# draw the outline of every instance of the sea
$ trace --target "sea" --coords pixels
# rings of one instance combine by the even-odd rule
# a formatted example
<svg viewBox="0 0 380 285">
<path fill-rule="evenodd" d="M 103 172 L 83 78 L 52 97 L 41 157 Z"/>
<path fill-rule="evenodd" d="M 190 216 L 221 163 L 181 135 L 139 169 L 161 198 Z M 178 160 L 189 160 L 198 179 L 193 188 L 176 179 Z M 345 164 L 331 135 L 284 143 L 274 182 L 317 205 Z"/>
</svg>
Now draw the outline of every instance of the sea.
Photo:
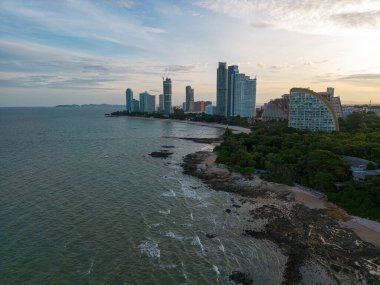
<svg viewBox="0 0 380 285">
<path fill-rule="evenodd" d="M 275 244 L 266 240 L 259 240 L 243 235 L 242 229 L 246 219 L 236 211 L 225 212 L 239 197 L 230 193 L 214 191 L 196 178 L 183 174 L 181 165 L 186 154 L 201 150 L 212 151 L 212 146 L 181 139 L 179 137 L 218 137 L 224 130 L 209 127 L 192 125 L 165 120 L 123 117 L 105 117 L 104 114 L 116 111 L 110 108 L 50 107 L 46 108 L 0 108 L 0 284 L 204 284 L 236 284 L 228 277 L 233 271 L 248 273 L 254 284 L 280 284 L 286 259 Z M 165 159 L 151 157 L 149 153 L 162 150 L 164 146 L 172 146 L 173 155 Z M 208 238 L 205 234 L 214 234 L 215 238 Z"/>
</svg>

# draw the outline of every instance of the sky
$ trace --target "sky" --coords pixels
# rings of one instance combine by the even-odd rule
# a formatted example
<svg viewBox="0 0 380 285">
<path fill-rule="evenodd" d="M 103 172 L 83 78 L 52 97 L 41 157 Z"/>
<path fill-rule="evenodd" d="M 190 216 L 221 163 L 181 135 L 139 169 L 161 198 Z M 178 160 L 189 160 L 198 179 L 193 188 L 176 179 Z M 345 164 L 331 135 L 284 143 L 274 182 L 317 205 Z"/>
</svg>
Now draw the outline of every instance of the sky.
<svg viewBox="0 0 380 285">
<path fill-rule="evenodd" d="M 138 94 L 144 91 L 157 95 L 162 93 L 162 76 L 171 77 L 173 84 L 173 105 L 180 105 L 185 99 L 185 86 L 190 85 L 195 89 L 195 100 L 207 100 L 216 101 L 216 70 L 219 62 L 238 65 L 241 73 L 257 78 L 257 103 L 261 104 L 289 92 L 292 87 L 308 87 L 315 91 L 323 91 L 328 87 L 334 87 L 343 104 L 364 103 L 380 104 L 380 0 L 148 0 L 144 1 L 134 0 L 0 0 L 0 107 L 15 106 L 52 106 L 60 104 L 81 104 L 96 103 L 125 104 L 125 88 L 131 88 L 138 100 Z"/>
</svg>

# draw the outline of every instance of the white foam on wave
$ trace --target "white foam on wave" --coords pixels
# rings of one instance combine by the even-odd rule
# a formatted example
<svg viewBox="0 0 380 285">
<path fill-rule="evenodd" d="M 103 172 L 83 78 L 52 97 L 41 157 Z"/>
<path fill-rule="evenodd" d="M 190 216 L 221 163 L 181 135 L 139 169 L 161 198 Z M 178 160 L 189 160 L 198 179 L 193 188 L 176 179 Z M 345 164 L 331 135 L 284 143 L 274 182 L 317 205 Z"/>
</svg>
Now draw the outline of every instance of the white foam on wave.
<svg viewBox="0 0 380 285">
<path fill-rule="evenodd" d="M 148 256 L 149 257 L 155 258 L 160 257 L 160 248 L 159 250 L 158 245 L 156 242 L 149 240 L 143 240 L 138 246 L 138 247 L 140 250 L 141 254 L 144 254 Z"/>
<path fill-rule="evenodd" d="M 175 264 L 169 264 L 165 265 L 160 265 L 160 268 L 165 269 L 172 269 L 177 268 L 177 265 Z"/>
<path fill-rule="evenodd" d="M 90 267 L 87 273 L 88 276 L 92 271 L 93 265 L 94 265 L 94 261 L 92 258 L 91 262 Z"/>
<path fill-rule="evenodd" d="M 219 277 L 220 273 L 217 266 L 215 265 L 212 266 L 214 272 L 215 272 Z"/>
<path fill-rule="evenodd" d="M 214 148 L 214 146 L 212 145 L 207 145 L 203 147 L 202 146 L 201 151 L 205 151 L 212 152 Z"/>
<path fill-rule="evenodd" d="M 176 194 L 175 193 L 171 188 L 170 191 L 169 191 L 162 193 L 162 196 L 167 197 L 176 197 Z"/>
<path fill-rule="evenodd" d="M 225 250 L 224 246 L 218 237 L 217 239 L 220 245 L 218 247 L 224 254 Z"/>
<path fill-rule="evenodd" d="M 170 231 L 163 234 L 167 237 L 168 237 L 181 241 L 189 240 L 193 240 L 193 237 L 188 237 L 182 236 L 171 231 Z"/>
<path fill-rule="evenodd" d="M 162 226 L 162 223 L 156 223 L 148 225 L 149 228 L 156 228 Z"/>
<path fill-rule="evenodd" d="M 158 212 L 161 214 L 165 215 L 169 215 L 171 212 L 171 210 L 169 209 L 167 210 L 159 210 Z"/>
<path fill-rule="evenodd" d="M 192 188 L 192 186 L 189 181 L 178 179 L 176 180 L 181 184 L 181 188 L 183 192 L 185 198 L 189 198 L 197 200 L 201 200 L 201 197 L 198 196 L 196 191 Z"/>
<path fill-rule="evenodd" d="M 208 202 L 204 202 L 198 205 L 197 206 L 197 207 L 202 208 L 208 208 L 209 204 L 210 205 L 212 204 Z"/>
<path fill-rule="evenodd" d="M 194 245 L 198 245 L 200 248 L 202 252 L 203 255 L 204 253 L 204 248 L 202 243 L 198 235 L 196 235 L 193 239 L 193 240 L 192 244 Z"/>
<path fill-rule="evenodd" d="M 192 212 L 191 211 L 190 216 L 191 220 L 194 220 Z"/>
</svg>

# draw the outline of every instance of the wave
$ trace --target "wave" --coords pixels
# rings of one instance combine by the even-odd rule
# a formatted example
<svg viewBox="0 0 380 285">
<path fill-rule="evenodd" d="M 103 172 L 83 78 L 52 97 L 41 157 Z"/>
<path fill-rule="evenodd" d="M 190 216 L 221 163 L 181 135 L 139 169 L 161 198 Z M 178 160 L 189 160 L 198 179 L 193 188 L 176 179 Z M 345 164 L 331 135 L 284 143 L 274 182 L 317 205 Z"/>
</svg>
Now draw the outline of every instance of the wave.
<svg viewBox="0 0 380 285">
<path fill-rule="evenodd" d="M 213 267 L 213 270 L 219 277 L 220 273 L 217 266 L 215 265 L 211 266 Z"/>
<path fill-rule="evenodd" d="M 156 223 L 148 225 L 149 228 L 155 228 L 159 227 L 163 225 L 162 223 Z"/>
<path fill-rule="evenodd" d="M 196 235 L 193 239 L 193 240 L 192 244 L 194 245 L 198 245 L 200 248 L 202 252 L 203 255 L 204 253 L 204 247 L 198 235 Z"/>
<path fill-rule="evenodd" d="M 169 209 L 167 210 L 159 210 L 158 212 L 161 214 L 165 215 L 169 215 L 171 212 L 171 210 Z"/>
<path fill-rule="evenodd" d="M 169 264 L 165 265 L 160 265 L 160 268 L 165 269 L 172 269 L 177 268 L 177 265 L 175 264 Z"/>
<path fill-rule="evenodd" d="M 167 197 L 176 197 L 176 196 L 175 192 L 171 189 L 169 191 L 162 193 L 162 196 Z"/>
<path fill-rule="evenodd" d="M 160 257 L 160 248 L 159 250 L 158 245 L 156 242 L 149 240 L 143 240 L 138 246 L 138 247 L 140 250 L 141 254 L 144 254 L 148 256 L 149 257 L 156 258 Z"/>
</svg>

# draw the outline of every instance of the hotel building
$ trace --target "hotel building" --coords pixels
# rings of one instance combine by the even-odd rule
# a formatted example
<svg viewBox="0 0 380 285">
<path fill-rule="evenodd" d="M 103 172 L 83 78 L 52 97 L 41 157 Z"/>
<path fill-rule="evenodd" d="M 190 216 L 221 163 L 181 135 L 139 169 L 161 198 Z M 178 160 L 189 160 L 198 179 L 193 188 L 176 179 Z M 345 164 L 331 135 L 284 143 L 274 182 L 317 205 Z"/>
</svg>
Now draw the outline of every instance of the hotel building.
<svg viewBox="0 0 380 285">
<path fill-rule="evenodd" d="M 302 88 L 292 88 L 290 92 L 289 101 L 289 117 L 288 126 L 297 129 L 308 129 L 312 131 L 321 131 L 326 132 L 339 131 L 339 126 L 338 117 L 331 103 L 323 96 L 311 90 Z"/>
</svg>

